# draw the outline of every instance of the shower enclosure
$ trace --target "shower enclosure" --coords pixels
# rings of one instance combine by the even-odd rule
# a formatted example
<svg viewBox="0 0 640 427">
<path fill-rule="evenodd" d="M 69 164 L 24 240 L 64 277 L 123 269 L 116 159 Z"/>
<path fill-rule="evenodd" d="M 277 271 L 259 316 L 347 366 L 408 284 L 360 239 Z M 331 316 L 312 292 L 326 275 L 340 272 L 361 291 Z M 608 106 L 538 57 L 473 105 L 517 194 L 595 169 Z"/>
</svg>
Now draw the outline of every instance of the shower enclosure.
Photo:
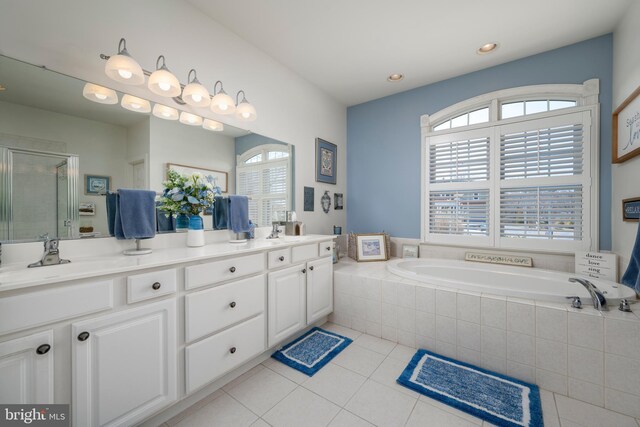
<svg viewBox="0 0 640 427">
<path fill-rule="evenodd" d="M 18 241 L 39 239 L 46 235 L 52 238 L 79 238 L 78 166 L 79 158 L 75 155 L 4 147 L 0 147 L 0 241 Z"/>
</svg>

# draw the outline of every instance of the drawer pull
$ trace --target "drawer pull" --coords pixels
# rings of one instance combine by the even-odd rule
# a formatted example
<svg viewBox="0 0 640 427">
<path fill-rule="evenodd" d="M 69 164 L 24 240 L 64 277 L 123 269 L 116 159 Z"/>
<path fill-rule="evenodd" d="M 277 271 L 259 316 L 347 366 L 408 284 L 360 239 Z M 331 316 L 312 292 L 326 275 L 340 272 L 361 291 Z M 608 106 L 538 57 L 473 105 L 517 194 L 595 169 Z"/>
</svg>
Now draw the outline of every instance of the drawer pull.
<svg viewBox="0 0 640 427">
<path fill-rule="evenodd" d="M 313 268 L 315 267 L 311 266 L 310 265 L 309 270 L 313 271 L 315 269 Z"/>
<path fill-rule="evenodd" d="M 302 269 L 302 273 L 305 274 L 306 274 L 306 269 Z"/>
<path fill-rule="evenodd" d="M 39 355 L 43 355 L 49 352 L 51 348 L 52 347 L 48 344 L 44 344 L 37 347 L 36 352 Z"/>
<path fill-rule="evenodd" d="M 234 354 L 236 351 L 236 347 L 233 347 L 228 351 L 232 354 Z"/>
<path fill-rule="evenodd" d="M 77 339 L 82 342 L 86 341 L 90 336 L 90 333 L 85 331 L 86 332 L 82 332 L 78 335 Z"/>
<path fill-rule="evenodd" d="M 232 273 L 234 273 L 236 270 L 236 268 L 234 267 L 232 267 L 228 270 Z"/>
<path fill-rule="evenodd" d="M 153 290 L 159 290 L 161 287 L 161 283 L 159 282 L 154 282 L 152 286 Z"/>
<path fill-rule="evenodd" d="M 331 249 L 331 247 L 329 246 L 325 248 L 327 249 L 325 250 L 330 251 Z"/>
<path fill-rule="evenodd" d="M 285 257 L 283 256 L 281 256 L 277 259 L 279 259 L 279 261 L 284 261 Z"/>
<path fill-rule="evenodd" d="M 236 302 L 234 302 L 236 301 L 232 302 L 229 304 L 230 308 L 235 308 L 236 306 Z"/>
</svg>

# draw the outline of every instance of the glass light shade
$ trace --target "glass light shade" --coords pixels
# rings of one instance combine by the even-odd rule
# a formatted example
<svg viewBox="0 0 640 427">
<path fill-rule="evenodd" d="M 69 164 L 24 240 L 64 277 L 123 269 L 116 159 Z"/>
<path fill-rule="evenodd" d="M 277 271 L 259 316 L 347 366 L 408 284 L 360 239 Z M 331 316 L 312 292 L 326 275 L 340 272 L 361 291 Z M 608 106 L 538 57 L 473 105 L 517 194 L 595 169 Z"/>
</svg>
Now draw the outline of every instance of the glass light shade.
<svg viewBox="0 0 640 427">
<path fill-rule="evenodd" d="M 124 84 L 137 85 L 144 84 L 144 74 L 140 65 L 129 55 L 120 53 L 121 54 L 114 55 L 109 58 L 105 66 L 105 72 L 107 76 L 116 81 Z"/>
<path fill-rule="evenodd" d="M 90 83 L 86 83 L 83 89 L 83 96 L 87 99 L 91 101 L 103 104 L 118 104 L 118 97 L 115 91 L 101 86 Z"/>
<path fill-rule="evenodd" d="M 199 126 L 203 124 L 203 120 L 202 117 L 186 112 L 182 111 L 180 115 L 179 121 L 184 124 L 189 125 L 195 126 Z"/>
<path fill-rule="evenodd" d="M 182 95 L 183 101 L 192 106 L 201 107 L 205 107 L 209 106 L 210 102 L 210 95 L 207 89 L 201 84 L 196 82 L 193 82 L 186 85 L 183 90 Z"/>
<path fill-rule="evenodd" d="M 159 118 L 167 120 L 178 120 L 179 116 L 178 111 L 174 108 L 159 104 L 155 104 L 152 111 L 153 115 Z"/>
<path fill-rule="evenodd" d="M 209 119 L 204 119 L 203 128 L 204 128 L 211 131 L 223 131 L 224 127 L 222 123 Z"/>
<path fill-rule="evenodd" d="M 224 115 L 233 114 L 236 108 L 233 99 L 229 95 L 222 91 L 212 97 L 210 109 L 215 113 Z"/>
<path fill-rule="evenodd" d="M 122 107 L 131 111 L 142 113 L 148 113 L 152 110 L 149 101 L 127 94 L 125 94 L 122 99 L 121 104 Z"/>
<path fill-rule="evenodd" d="M 148 87 L 152 92 L 158 95 L 169 97 L 175 97 L 180 95 L 181 91 L 181 87 L 177 78 L 169 71 L 164 67 L 153 72 L 149 78 Z"/>
<path fill-rule="evenodd" d="M 239 120 L 246 121 L 254 121 L 257 117 L 257 113 L 255 107 L 246 101 L 242 101 L 236 108 L 236 116 Z"/>
</svg>

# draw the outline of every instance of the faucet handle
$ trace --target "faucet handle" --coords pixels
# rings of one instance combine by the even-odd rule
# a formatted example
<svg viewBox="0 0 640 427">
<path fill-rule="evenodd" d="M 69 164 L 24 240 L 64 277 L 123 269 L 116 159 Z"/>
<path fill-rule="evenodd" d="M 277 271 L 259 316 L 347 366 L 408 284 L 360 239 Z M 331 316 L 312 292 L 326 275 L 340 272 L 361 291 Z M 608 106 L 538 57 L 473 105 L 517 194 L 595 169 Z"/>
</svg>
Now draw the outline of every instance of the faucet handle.
<svg viewBox="0 0 640 427">
<path fill-rule="evenodd" d="M 634 301 L 630 301 L 626 299 L 621 299 L 619 305 L 619 310 L 625 312 L 630 312 L 632 311 L 630 305 L 631 304 L 636 302 Z"/>
<path fill-rule="evenodd" d="M 582 304 L 581 300 L 579 296 L 569 296 L 565 298 L 567 299 L 571 299 L 572 300 L 571 305 L 573 308 L 580 309 L 582 308 Z"/>
</svg>

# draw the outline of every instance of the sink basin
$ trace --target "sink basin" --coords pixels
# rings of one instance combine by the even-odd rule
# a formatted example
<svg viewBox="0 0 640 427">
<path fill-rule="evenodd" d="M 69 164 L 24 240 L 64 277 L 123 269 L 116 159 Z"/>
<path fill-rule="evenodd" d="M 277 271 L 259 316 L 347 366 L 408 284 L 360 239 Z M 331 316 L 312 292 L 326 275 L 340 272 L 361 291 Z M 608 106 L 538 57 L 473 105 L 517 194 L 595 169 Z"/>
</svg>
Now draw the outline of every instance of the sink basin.
<svg viewBox="0 0 640 427">
<path fill-rule="evenodd" d="M 110 266 L 115 266 L 115 261 L 103 260 L 81 260 L 72 262 L 67 264 L 63 264 L 32 268 L 29 268 L 25 265 L 18 264 L 0 268 L 0 288 L 27 282 L 31 282 L 44 281 L 61 277 L 72 278 L 76 275 L 99 270 L 104 270 Z"/>
</svg>

